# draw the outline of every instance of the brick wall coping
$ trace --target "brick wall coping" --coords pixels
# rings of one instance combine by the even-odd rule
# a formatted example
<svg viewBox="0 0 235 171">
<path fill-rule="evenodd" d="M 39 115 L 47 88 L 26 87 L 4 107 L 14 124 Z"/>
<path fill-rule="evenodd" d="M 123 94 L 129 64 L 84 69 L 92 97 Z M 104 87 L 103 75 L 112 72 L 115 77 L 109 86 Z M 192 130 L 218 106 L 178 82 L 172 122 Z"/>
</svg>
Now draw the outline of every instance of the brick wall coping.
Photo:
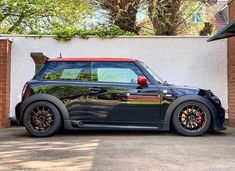
<svg viewBox="0 0 235 171">
<path fill-rule="evenodd" d="M 11 42 L 13 41 L 9 38 L 4 38 L 0 37 L 0 41 L 6 40 L 10 42 Z"/>
</svg>

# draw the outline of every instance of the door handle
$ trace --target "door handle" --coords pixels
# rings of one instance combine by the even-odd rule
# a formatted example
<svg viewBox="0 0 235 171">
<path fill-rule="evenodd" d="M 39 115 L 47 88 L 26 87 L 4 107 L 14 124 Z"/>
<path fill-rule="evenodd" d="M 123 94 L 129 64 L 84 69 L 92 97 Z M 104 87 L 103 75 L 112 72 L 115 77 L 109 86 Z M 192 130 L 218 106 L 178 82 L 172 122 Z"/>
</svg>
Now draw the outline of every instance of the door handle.
<svg viewBox="0 0 235 171">
<path fill-rule="evenodd" d="M 104 91 L 100 88 L 94 87 L 90 88 L 89 87 L 89 91 L 91 91 L 93 93 L 98 93 Z"/>
</svg>

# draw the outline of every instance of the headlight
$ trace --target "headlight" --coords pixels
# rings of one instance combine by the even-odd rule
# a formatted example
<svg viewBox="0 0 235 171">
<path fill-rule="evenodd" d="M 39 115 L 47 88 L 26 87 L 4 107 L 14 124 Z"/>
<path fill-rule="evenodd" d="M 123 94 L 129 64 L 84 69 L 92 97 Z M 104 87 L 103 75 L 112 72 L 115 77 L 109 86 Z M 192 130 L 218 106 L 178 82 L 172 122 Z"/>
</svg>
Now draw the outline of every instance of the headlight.
<svg viewBox="0 0 235 171">
<path fill-rule="evenodd" d="M 205 92 L 208 98 L 209 97 L 210 98 L 214 96 L 214 95 L 211 90 L 206 90 Z"/>
<path fill-rule="evenodd" d="M 205 92 L 207 97 L 213 102 L 218 105 L 221 106 L 221 102 L 219 98 L 213 94 L 211 90 L 206 90 Z"/>
<path fill-rule="evenodd" d="M 220 106 L 221 106 L 221 102 L 219 98 L 216 96 L 214 96 L 210 98 L 214 101 L 214 102 Z"/>
</svg>

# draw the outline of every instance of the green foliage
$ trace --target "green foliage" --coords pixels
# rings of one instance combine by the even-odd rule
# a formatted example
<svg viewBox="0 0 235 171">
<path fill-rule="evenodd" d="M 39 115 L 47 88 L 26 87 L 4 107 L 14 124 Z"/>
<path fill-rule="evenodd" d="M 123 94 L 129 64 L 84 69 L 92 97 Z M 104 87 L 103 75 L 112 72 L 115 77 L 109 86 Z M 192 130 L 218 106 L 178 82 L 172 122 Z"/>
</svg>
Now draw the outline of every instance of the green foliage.
<svg viewBox="0 0 235 171">
<path fill-rule="evenodd" d="M 86 39 L 88 36 L 93 35 L 103 38 L 112 38 L 112 37 L 125 35 L 130 36 L 139 34 L 146 35 L 168 35 L 191 34 L 198 34 L 204 27 L 204 22 L 211 22 L 212 15 L 215 12 L 211 12 L 211 17 L 208 13 L 204 14 L 205 21 L 195 24 L 192 17 L 196 13 L 202 12 L 208 1 L 194 0 L 112 0 L 0 0 L 0 33 L 15 34 L 25 34 L 36 35 L 55 34 L 57 40 L 62 40 L 66 41 L 75 36 L 79 36 Z M 92 20 L 95 15 L 99 20 Z M 104 11 L 105 15 L 97 14 Z M 140 22 L 138 19 L 138 15 L 142 18 Z"/>
<path fill-rule="evenodd" d="M 98 36 L 102 38 L 112 38 L 118 36 L 126 35 L 127 36 L 131 36 L 136 35 L 136 34 L 132 32 L 128 32 L 120 29 L 119 27 L 115 26 L 113 28 L 97 29 L 93 29 L 85 30 L 87 29 L 75 30 L 75 29 L 59 30 L 60 31 L 57 30 L 52 33 L 56 35 L 56 39 L 59 40 L 67 41 L 74 37 L 75 36 L 79 36 L 82 38 L 86 39 L 88 37 L 86 36 L 91 36 L 93 35 Z"/>
<path fill-rule="evenodd" d="M 210 22 L 205 22 L 204 24 L 204 28 L 199 32 L 200 36 L 207 36 L 212 34 L 213 30 L 213 24 L 209 23 Z"/>
<path fill-rule="evenodd" d="M 30 33 L 30 34 L 34 33 L 39 34 L 51 34 L 51 31 L 56 29 L 59 30 L 63 28 L 77 28 L 81 27 L 81 23 L 85 22 L 86 17 L 92 14 L 92 8 L 87 0 L 82 0 L 24 0 L 0 0 L 0 33 L 13 33 L 26 34 Z"/>
</svg>

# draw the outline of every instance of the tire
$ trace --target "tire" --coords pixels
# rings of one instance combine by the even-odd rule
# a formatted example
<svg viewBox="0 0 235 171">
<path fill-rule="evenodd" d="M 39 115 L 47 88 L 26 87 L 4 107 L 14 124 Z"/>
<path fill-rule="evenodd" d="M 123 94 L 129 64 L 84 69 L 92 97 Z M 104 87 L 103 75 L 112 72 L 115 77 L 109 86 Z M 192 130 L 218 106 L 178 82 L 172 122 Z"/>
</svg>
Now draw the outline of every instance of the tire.
<svg viewBox="0 0 235 171">
<path fill-rule="evenodd" d="M 32 103 L 28 106 L 24 112 L 23 119 L 23 123 L 28 133 L 35 137 L 47 137 L 52 135 L 58 132 L 61 126 L 62 121 L 60 113 L 56 106 L 51 103 L 44 101 L 40 101 Z"/>
<path fill-rule="evenodd" d="M 172 120 L 173 126 L 178 133 L 185 136 L 199 136 L 204 134 L 209 128 L 211 124 L 211 115 L 209 109 L 202 103 L 195 101 L 187 101 L 177 106 L 173 114 Z"/>
</svg>

